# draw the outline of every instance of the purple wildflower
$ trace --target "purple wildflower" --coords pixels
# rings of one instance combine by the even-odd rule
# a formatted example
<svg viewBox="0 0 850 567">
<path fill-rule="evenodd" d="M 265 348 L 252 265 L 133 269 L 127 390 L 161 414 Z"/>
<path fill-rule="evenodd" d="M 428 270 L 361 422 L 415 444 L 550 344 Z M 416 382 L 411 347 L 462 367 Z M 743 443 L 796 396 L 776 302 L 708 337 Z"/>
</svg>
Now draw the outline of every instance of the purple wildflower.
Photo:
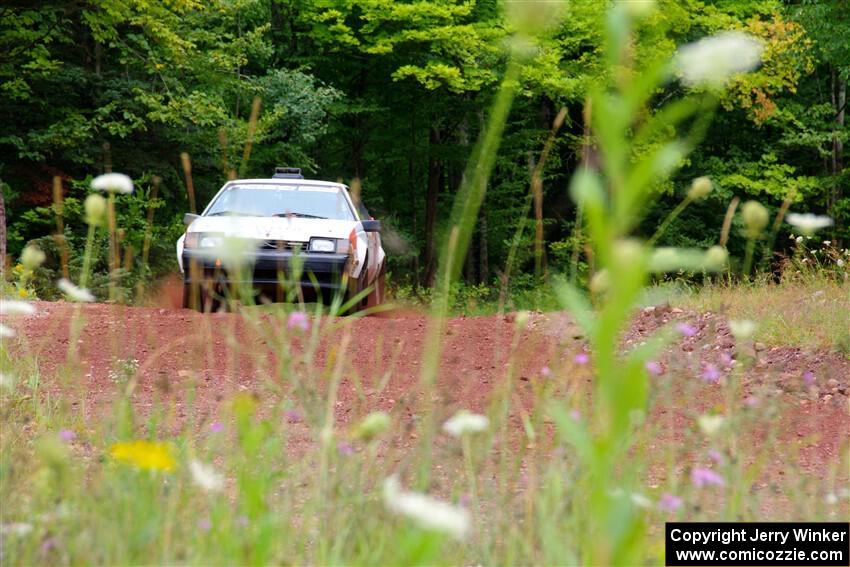
<svg viewBox="0 0 850 567">
<path fill-rule="evenodd" d="M 303 419 L 301 415 L 298 411 L 294 410 L 287 410 L 284 412 L 284 416 L 289 423 L 299 423 L 303 421 Z"/>
<path fill-rule="evenodd" d="M 815 377 L 812 371 L 807 371 L 802 376 L 803 380 L 807 386 L 812 386 L 815 382 Z"/>
<path fill-rule="evenodd" d="M 687 337 L 692 337 L 696 335 L 698 331 L 695 327 L 686 323 L 680 323 L 676 325 L 676 329 L 682 334 Z"/>
<path fill-rule="evenodd" d="M 588 363 L 590 359 L 589 355 L 584 352 L 582 352 L 575 355 L 573 360 L 577 364 L 583 365 Z"/>
<path fill-rule="evenodd" d="M 664 493 L 659 500 L 658 505 L 659 510 L 666 512 L 672 512 L 678 509 L 682 506 L 683 502 L 682 498 L 668 493 Z"/>
<path fill-rule="evenodd" d="M 58 548 L 59 544 L 58 540 L 53 537 L 49 537 L 42 541 L 40 548 L 42 553 L 45 554 L 49 553 L 52 550 Z"/>
<path fill-rule="evenodd" d="M 299 311 L 295 311 L 290 314 L 287 321 L 287 328 L 291 330 L 296 329 L 306 332 L 309 328 L 310 324 L 307 316 L 305 312 Z"/>
<path fill-rule="evenodd" d="M 340 441 L 337 445 L 337 449 L 340 455 L 345 456 L 349 456 L 354 455 L 355 451 L 354 447 L 350 444 L 344 441 Z"/>
<path fill-rule="evenodd" d="M 543 366 L 540 370 L 540 374 L 543 378 L 547 378 L 551 376 L 551 369 L 547 366 Z"/>
<path fill-rule="evenodd" d="M 722 362 L 724 366 L 729 367 L 733 365 L 734 361 L 734 360 L 731 354 L 727 352 L 722 352 L 720 355 L 721 362 Z"/>
<path fill-rule="evenodd" d="M 243 527 L 247 527 L 249 522 L 247 517 L 245 515 L 241 515 L 237 517 L 236 522 L 238 526 Z"/>
<path fill-rule="evenodd" d="M 663 372 L 663 368 L 659 362 L 655 361 L 647 361 L 645 364 L 645 368 L 651 376 L 660 376 Z"/>
<path fill-rule="evenodd" d="M 200 519 L 197 523 L 198 528 L 202 531 L 208 531 L 212 528 L 212 524 L 210 520 L 206 518 L 202 518 L 204 519 Z"/>
<path fill-rule="evenodd" d="M 72 430 L 66 429 L 62 429 L 58 434 L 60 440 L 67 443 L 72 441 L 76 438 L 76 434 Z"/>
<path fill-rule="evenodd" d="M 696 487 L 715 486 L 724 486 L 725 482 L 721 475 L 710 469 L 704 468 L 694 468 L 691 473 L 691 480 Z"/>
<path fill-rule="evenodd" d="M 574 420 L 576 421 L 580 421 L 581 419 L 581 414 L 578 409 L 574 409 L 569 412 L 570 417 Z"/>
<path fill-rule="evenodd" d="M 210 431 L 213 433 L 218 433 L 222 431 L 223 431 L 224 427 L 222 423 L 220 422 L 214 422 L 210 424 Z"/>
<path fill-rule="evenodd" d="M 757 397 L 753 396 L 749 396 L 744 400 L 744 404 L 748 407 L 755 407 L 759 405 L 759 400 Z"/>
<path fill-rule="evenodd" d="M 709 458 L 717 464 L 720 465 L 724 464 L 725 459 L 722 453 L 714 449 L 709 449 L 708 454 Z"/>
<path fill-rule="evenodd" d="M 719 381 L 721 377 L 721 374 L 717 367 L 711 364 L 705 364 L 701 376 L 703 380 L 710 383 L 714 383 Z"/>
<path fill-rule="evenodd" d="M 470 506 L 471 502 L 471 495 L 468 493 L 462 493 L 459 499 L 459 506 L 464 508 L 468 508 Z"/>
</svg>

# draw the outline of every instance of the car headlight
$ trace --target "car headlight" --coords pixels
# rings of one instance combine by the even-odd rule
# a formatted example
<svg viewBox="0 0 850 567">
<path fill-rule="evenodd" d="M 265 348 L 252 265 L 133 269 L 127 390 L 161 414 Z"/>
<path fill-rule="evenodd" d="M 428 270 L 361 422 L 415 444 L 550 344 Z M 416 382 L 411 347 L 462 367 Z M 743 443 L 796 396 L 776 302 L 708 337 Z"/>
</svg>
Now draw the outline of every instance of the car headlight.
<svg viewBox="0 0 850 567">
<path fill-rule="evenodd" d="M 223 242 L 223 236 L 216 234 L 208 234 L 196 232 L 188 232 L 184 241 L 184 248 L 188 249 L 207 248 L 216 248 L 222 246 Z"/>
<path fill-rule="evenodd" d="M 335 252 L 337 247 L 336 240 L 334 239 L 314 238 L 310 240 L 309 247 L 309 251 L 314 252 L 326 252 L 331 253 Z"/>
<path fill-rule="evenodd" d="M 216 236 L 204 235 L 199 238 L 199 248 L 210 248 L 221 247 L 223 243 L 223 238 L 220 236 Z"/>
</svg>

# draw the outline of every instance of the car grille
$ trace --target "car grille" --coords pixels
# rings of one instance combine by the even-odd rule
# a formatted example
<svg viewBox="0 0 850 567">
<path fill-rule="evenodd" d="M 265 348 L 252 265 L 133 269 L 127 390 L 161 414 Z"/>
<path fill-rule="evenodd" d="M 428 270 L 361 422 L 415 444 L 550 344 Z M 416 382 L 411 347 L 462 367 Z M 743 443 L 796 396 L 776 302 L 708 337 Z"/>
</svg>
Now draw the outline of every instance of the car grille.
<svg viewBox="0 0 850 567">
<path fill-rule="evenodd" d="M 306 250 L 307 243 L 303 242 L 280 240 L 262 240 L 258 248 L 262 250 L 296 250 L 294 249 Z"/>
</svg>

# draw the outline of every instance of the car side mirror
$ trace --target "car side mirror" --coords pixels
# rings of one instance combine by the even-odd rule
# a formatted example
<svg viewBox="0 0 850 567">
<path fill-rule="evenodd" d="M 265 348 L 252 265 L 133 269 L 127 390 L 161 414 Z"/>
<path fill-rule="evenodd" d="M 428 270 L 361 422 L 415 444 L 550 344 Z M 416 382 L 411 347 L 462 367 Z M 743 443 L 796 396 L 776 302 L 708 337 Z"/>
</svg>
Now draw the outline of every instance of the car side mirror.
<svg viewBox="0 0 850 567">
<path fill-rule="evenodd" d="M 200 215 L 190 213 L 186 213 L 184 216 L 183 221 L 184 225 L 189 226 L 195 219 L 200 218 Z"/>
<path fill-rule="evenodd" d="M 381 221 L 377 220 L 362 220 L 361 223 L 365 232 L 381 232 Z"/>
</svg>

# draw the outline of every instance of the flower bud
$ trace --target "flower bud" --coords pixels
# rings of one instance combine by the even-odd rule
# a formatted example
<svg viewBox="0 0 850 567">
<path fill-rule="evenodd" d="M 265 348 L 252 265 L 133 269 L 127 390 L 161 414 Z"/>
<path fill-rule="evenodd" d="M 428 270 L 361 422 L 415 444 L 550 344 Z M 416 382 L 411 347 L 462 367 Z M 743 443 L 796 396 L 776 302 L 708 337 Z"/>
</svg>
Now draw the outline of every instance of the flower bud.
<svg viewBox="0 0 850 567">
<path fill-rule="evenodd" d="M 638 240 L 631 238 L 616 241 L 612 251 L 614 263 L 624 272 L 631 272 L 641 267 L 645 262 L 645 253 L 643 245 Z"/>
<path fill-rule="evenodd" d="M 707 270 L 715 271 L 723 269 L 726 265 L 728 258 L 728 252 L 724 247 L 716 245 L 708 249 L 705 254 L 705 266 Z"/>
<path fill-rule="evenodd" d="M 519 34 L 531 37 L 535 36 L 559 25 L 565 16 L 565 3 L 546 0 L 527 0 L 522 2 L 514 2 L 508 1 L 504 2 L 506 20 L 514 27 Z"/>
<path fill-rule="evenodd" d="M 608 290 L 610 283 L 610 277 L 607 269 L 604 269 L 594 274 L 590 281 L 589 286 L 592 293 L 597 294 L 603 293 Z"/>
<path fill-rule="evenodd" d="M 691 187 L 688 193 L 688 197 L 692 200 L 697 200 L 705 197 L 712 191 L 712 183 L 708 177 L 702 176 L 693 180 Z"/>
<path fill-rule="evenodd" d="M 28 270 L 34 270 L 40 266 L 46 259 L 45 253 L 39 248 L 32 245 L 28 245 L 23 250 L 21 256 L 21 264 Z"/>
<path fill-rule="evenodd" d="M 99 194 L 93 193 L 86 198 L 84 203 L 85 215 L 85 220 L 88 225 L 98 226 L 102 225 L 107 205 L 105 198 Z"/>
<path fill-rule="evenodd" d="M 635 19 L 639 19 L 649 15 L 655 10 L 655 0 L 630 0 L 622 4 L 629 16 Z"/>
<path fill-rule="evenodd" d="M 355 430 L 355 436 L 363 440 L 367 441 L 386 431 L 389 427 L 391 422 L 390 416 L 386 412 L 377 411 L 369 414 L 359 423 Z"/>
<path fill-rule="evenodd" d="M 756 201 L 747 201 L 742 208 L 742 214 L 748 238 L 757 238 L 767 225 L 769 221 L 769 214 L 766 208 Z"/>
</svg>

